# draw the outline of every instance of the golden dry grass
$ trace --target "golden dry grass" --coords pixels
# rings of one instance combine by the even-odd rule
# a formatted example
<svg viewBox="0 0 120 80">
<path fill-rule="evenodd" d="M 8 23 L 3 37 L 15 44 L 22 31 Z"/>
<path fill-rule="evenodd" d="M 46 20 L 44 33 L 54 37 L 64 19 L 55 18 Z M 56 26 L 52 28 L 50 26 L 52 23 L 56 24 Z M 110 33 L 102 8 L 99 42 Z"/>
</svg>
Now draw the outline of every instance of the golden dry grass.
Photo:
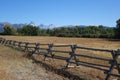
<svg viewBox="0 0 120 80">
<path fill-rule="evenodd" d="M 116 49 L 120 48 L 120 41 L 114 41 L 106 39 L 102 39 L 92 38 L 71 38 L 57 37 L 48 37 L 34 36 L 0 36 L 1 37 L 2 37 L 6 39 L 20 41 L 28 42 L 32 42 L 47 43 L 62 44 L 76 44 L 82 46 L 90 47 L 97 48 L 112 49 Z"/>
<path fill-rule="evenodd" d="M 88 47 L 95 48 L 105 49 L 116 50 L 120 48 L 120 41 L 116 41 L 107 39 L 91 38 L 71 38 L 57 37 L 49 37 L 35 36 L 0 36 L 2 37 L 9 40 L 13 40 L 27 42 L 34 42 L 43 43 L 47 43 L 62 44 L 76 44 L 80 46 Z M 104 53 L 98 52 L 91 52 L 94 54 L 98 54 L 100 56 L 104 56 L 107 57 L 105 56 L 109 57 L 107 56 L 112 57 L 108 54 L 103 52 Z M 63 49 L 61 48 L 60 48 L 58 49 Z M 65 51 L 65 48 L 64 49 Z"/>
<path fill-rule="evenodd" d="M 55 37 L 49 37 L 33 36 L 0 36 L 2 37 L 9 40 L 13 40 L 25 42 L 32 42 L 47 43 L 62 44 L 76 44 L 82 46 L 95 48 L 106 49 L 114 50 L 115 48 L 115 50 L 120 48 L 120 41 L 117 41 L 105 39 L 89 38 L 71 38 Z M 70 71 L 71 73 L 78 74 L 81 76 L 84 76 L 84 78 L 87 74 L 87 77 L 91 80 L 104 80 L 105 76 L 103 72 L 98 70 L 84 67 L 80 66 L 82 67 L 76 69 L 72 68 L 67 71 Z M 83 53 L 87 55 L 98 56 L 100 57 L 111 58 L 111 55 L 103 52 L 87 51 L 81 51 L 81 54 L 83 54 Z M 49 58 L 47 62 L 46 60 L 46 63 L 51 65 L 55 67 L 60 67 L 60 66 L 62 67 L 66 65 L 66 62 L 61 60 L 56 60 L 53 62 L 54 61 L 50 59 Z M 109 63 L 105 63 L 107 62 L 92 59 L 80 58 L 82 60 L 88 62 L 98 63 L 107 65 Z M 39 58 L 38 56 L 36 57 L 35 55 L 36 59 L 41 60 L 44 58 L 40 56 Z M 61 50 L 69 50 L 66 48 L 67 49 L 63 48 L 65 49 L 60 48 L 62 49 L 58 48 Z M 66 56 L 66 54 L 62 54 L 63 55 L 61 56 Z M 80 52 L 79 50 L 76 52 Z M 57 54 L 57 55 L 61 55 L 61 54 Z M 57 47 L 56 49 L 58 49 Z M 69 56 L 68 54 L 67 56 Z"/>
<path fill-rule="evenodd" d="M 50 72 L 41 67 L 37 65 L 32 63 L 32 60 L 30 60 L 22 56 L 25 54 L 25 53 L 18 51 L 9 47 L 4 46 L 0 44 L 0 80 L 69 80 L 66 78 L 64 78 L 60 76 Z"/>
</svg>

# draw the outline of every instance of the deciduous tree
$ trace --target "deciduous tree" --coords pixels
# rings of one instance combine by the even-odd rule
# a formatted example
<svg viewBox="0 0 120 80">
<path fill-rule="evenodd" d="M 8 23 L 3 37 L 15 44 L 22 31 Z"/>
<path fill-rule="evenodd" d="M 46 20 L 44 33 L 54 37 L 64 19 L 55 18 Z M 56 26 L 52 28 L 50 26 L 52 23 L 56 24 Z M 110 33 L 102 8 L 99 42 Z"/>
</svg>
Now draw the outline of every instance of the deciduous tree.
<svg viewBox="0 0 120 80">
<path fill-rule="evenodd" d="M 12 25 L 8 24 L 6 24 L 3 29 L 3 33 L 2 31 L 3 35 L 15 35 L 16 34 L 16 30 L 13 26 L 12 28 Z"/>
</svg>

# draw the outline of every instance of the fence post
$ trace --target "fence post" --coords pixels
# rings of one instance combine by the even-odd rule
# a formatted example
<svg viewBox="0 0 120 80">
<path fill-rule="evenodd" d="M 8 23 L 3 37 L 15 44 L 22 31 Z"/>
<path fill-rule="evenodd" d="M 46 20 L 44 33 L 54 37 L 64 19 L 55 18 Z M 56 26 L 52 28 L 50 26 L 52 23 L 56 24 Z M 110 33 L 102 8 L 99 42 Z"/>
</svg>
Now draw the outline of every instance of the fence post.
<svg viewBox="0 0 120 80">
<path fill-rule="evenodd" d="M 120 75 L 120 62 L 118 62 L 118 60 L 117 60 L 117 62 L 116 62 L 116 67 L 117 67 L 118 73 Z M 120 56 L 120 49 L 117 50 L 117 55 L 119 57 Z M 120 80 L 120 78 L 117 79 Z M 118 59 L 118 58 L 117 58 Z"/>
<path fill-rule="evenodd" d="M 104 80 L 109 80 L 111 75 L 114 68 L 114 66 L 116 66 L 118 70 L 119 75 L 120 73 L 120 68 L 117 60 L 119 55 L 120 55 L 120 50 L 116 50 L 118 51 L 113 51 L 111 52 L 113 60 L 110 62 L 111 65 L 108 72 L 107 73 L 106 79 Z"/>
<path fill-rule="evenodd" d="M 4 39 L 2 39 L 1 42 L 2 45 Z"/>
<path fill-rule="evenodd" d="M 48 51 L 47 49 L 48 53 L 44 55 L 44 62 L 46 58 L 48 55 L 51 55 L 52 59 L 54 55 L 52 53 L 52 48 L 54 44 L 52 43 L 53 44 L 48 44 Z"/>
<path fill-rule="evenodd" d="M 13 41 L 13 48 L 15 46 L 15 42 L 17 41 Z"/>
<path fill-rule="evenodd" d="M 3 39 L 2 42 L 3 45 L 6 39 Z"/>
<path fill-rule="evenodd" d="M 40 43 L 37 43 L 36 46 L 36 53 L 40 53 L 39 52 Z"/>
<path fill-rule="evenodd" d="M 18 48 L 21 48 L 21 43 L 23 42 L 18 42 Z"/>
<path fill-rule="evenodd" d="M 7 39 L 4 43 L 5 47 L 7 45 L 8 41 Z"/>
<path fill-rule="evenodd" d="M 10 45 L 9 44 L 10 40 L 9 41 L 8 39 L 6 44 Z"/>
<path fill-rule="evenodd" d="M 2 45 L 3 39 L 3 38 L 1 38 L 0 42 Z"/>
<path fill-rule="evenodd" d="M 28 50 L 28 48 L 29 42 L 26 42 L 25 45 L 25 49 L 22 51 L 27 52 Z"/>
<path fill-rule="evenodd" d="M 0 38 L 0 44 L 1 42 L 3 38 Z"/>
<path fill-rule="evenodd" d="M 1 42 L 3 45 L 3 43 L 5 39 L 3 38 Z"/>
<path fill-rule="evenodd" d="M 9 44 L 11 47 L 12 43 L 12 40 L 10 40 Z"/>
<path fill-rule="evenodd" d="M 66 68 L 68 68 L 70 64 L 74 57 L 74 59 L 77 67 L 78 65 L 77 60 L 75 54 L 76 49 L 76 45 L 71 45 L 71 52 L 69 54 L 70 56 L 71 57 L 66 60 L 67 63 Z"/>
<path fill-rule="evenodd" d="M 7 40 L 6 43 L 8 46 L 10 42 L 10 40 Z"/>
<path fill-rule="evenodd" d="M 36 50 L 32 51 L 32 55 L 38 53 L 39 53 L 39 49 L 40 43 L 36 43 L 35 46 L 36 44 L 35 49 Z"/>
</svg>

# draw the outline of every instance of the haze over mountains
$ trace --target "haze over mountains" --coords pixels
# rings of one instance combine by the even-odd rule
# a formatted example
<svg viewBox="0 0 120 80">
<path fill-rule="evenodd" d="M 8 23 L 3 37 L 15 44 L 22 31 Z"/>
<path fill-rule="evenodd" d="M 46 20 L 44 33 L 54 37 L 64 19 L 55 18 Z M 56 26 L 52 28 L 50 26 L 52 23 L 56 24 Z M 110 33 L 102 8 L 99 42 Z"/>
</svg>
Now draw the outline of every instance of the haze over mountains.
<svg viewBox="0 0 120 80">
<path fill-rule="evenodd" d="M 31 22 L 27 24 L 28 23 L 22 23 L 16 24 L 12 24 L 8 22 L 0 22 L 0 33 L 3 29 L 3 28 L 6 24 L 10 24 L 14 27 L 16 28 L 20 28 L 24 26 L 24 25 L 28 25 L 37 26 L 41 29 L 52 29 L 56 27 L 55 25 L 51 24 L 47 25 L 43 24 L 40 24 L 38 25 L 31 21 Z M 74 27 L 76 25 L 66 25 L 63 27 Z M 85 25 L 84 25 L 79 25 L 77 26 L 86 27 Z M 59 27 L 60 27 L 60 26 L 59 25 Z"/>
<path fill-rule="evenodd" d="M 14 24 L 12 24 L 8 22 L 0 22 L 0 32 L 1 32 L 3 28 L 6 24 L 10 24 L 14 27 L 16 28 L 20 28 L 24 26 L 24 25 L 28 25 L 37 26 L 41 29 L 51 29 L 55 27 L 55 25 L 51 24 L 47 25 L 41 24 L 38 25 L 31 21 L 31 22 L 27 24 L 27 23 Z"/>
<path fill-rule="evenodd" d="M 47 25 L 43 24 L 38 24 L 40 25 L 35 24 L 32 20 L 30 23 L 22 23 L 12 24 L 8 22 L 0 22 L 0 32 L 2 32 L 3 28 L 6 24 L 9 24 L 16 28 L 20 28 L 26 25 L 38 26 L 40 29 L 52 29 L 56 27 L 63 27 L 61 26 L 56 26 L 52 24 Z M 62 25 L 65 27 L 72 27 L 77 26 L 84 27 L 88 27 L 85 25 Z M 90 25 L 93 26 L 95 25 Z M 103 26 L 106 27 L 108 26 Z"/>
</svg>

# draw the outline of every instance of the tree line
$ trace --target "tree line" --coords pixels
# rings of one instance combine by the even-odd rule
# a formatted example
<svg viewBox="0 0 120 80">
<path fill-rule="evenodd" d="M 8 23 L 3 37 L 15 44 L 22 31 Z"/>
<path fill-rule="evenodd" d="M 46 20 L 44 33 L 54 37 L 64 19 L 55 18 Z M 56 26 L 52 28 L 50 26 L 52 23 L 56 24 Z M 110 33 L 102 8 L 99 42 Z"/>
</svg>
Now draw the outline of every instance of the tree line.
<svg viewBox="0 0 120 80">
<path fill-rule="evenodd" d="M 120 40 L 120 19 L 119 19 L 115 22 L 117 23 L 116 27 L 105 27 L 101 25 L 97 26 L 88 26 L 84 27 L 80 26 L 66 27 L 62 26 L 64 27 L 59 27 L 51 29 L 40 29 L 38 26 L 26 25 L 20 28 L 16 28 L 13 26 L 9 24 L 6 24 L 4 27 L 2 33 L 1 31 L 1 35 L 15 35 L 30 36 L 50 36 L 65 37 L 80 37 L 95 38 L 119 38 Z"/>
</svg>

